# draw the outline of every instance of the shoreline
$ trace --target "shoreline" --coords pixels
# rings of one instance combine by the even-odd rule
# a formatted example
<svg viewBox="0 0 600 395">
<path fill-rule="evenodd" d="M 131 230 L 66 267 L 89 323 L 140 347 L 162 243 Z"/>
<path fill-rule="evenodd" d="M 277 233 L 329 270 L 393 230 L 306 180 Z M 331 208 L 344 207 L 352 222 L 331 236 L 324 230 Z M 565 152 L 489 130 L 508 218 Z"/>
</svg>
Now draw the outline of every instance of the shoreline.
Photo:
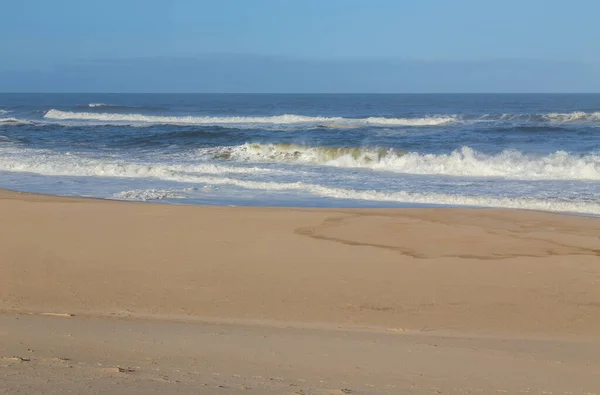
<svg viewBox="0 0 600 395">
<path fill-rule="evenodd" d="M 163 199 L 151 200 L 117 199 L 119 198 L 106 198 L 90 196 L 78 196 L 26 191 L 4 188 L 0 188 L 0 199 L 4 199 L 2 193 L 16 194 L 20 196 L 25 195 L 40 196 L 52 198 L 77 199 L 140 204 L 169 205 L 191 207 L 202 207 L 206 208 L 213 207 L 245 208 L 268 209 L 289 209 L 322 211 L 331 210 L 387 210 L 426 209 L 475 210 L 498 210 L 530 212 L 554 214 L 570 216 L 593 218 L 600 218 L 600 214 L 585 213 L 565 211 L 566 212 L 544 210 L 540 209 L 516 208 L 485 206 L 452 205 L 444 204 L 408 203 L 401 203 L 395 206 L 370 207 L 350 206 L 320 206 L 316 207 L 308 206 L 280 205 L 239 205 L 229 204 L 225 205 L 215 204 L 201 204 L 170 202 Z"/>
</svg>

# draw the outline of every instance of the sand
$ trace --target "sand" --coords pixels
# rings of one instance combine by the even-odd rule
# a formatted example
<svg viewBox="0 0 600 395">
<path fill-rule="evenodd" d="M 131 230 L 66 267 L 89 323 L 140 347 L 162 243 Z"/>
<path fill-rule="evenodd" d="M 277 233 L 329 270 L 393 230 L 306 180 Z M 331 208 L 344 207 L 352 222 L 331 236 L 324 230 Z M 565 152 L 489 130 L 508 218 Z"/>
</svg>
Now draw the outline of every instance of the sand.
<svg viewBox="0 0 600 395">
<path fill-rule="evenodd" d="M 0 393 L 156 393 L 333 394 L 524 393 L 583 394 L 600 392 L 600 218 L 525 211 L 485 209 L 312 209 L 179 206 L 69 198 L 0 191 L 0 378 Z"/>
</svg>

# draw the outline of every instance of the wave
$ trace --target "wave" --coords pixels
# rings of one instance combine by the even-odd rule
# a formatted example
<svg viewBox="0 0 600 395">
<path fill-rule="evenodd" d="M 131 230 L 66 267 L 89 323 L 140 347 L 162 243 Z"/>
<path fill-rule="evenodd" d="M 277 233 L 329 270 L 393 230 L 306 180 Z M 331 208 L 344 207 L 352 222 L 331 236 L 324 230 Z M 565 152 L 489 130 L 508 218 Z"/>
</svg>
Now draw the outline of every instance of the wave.
<svg viewBox="0 0 600 395">
<path fill-rule="evenodd" d="M 357 121 L 361 124 L 369 125 L 392 126 L 434 126 L 452 123 L 457 121 L 457 118 L 452 116 L 439 116 L 435 117 L 412 118 L 396 118 L 374 117 L 370 117 L 362 119 L 352 120 L 354 119 L 346 119 L 349 121 Z"/>
<path fill-rule="evenodd" d="M 79 105 L 74 107 L 79 108 L 90 108 L 99 109 L 106 108 L 116 110 L 123 110 L 127 109 L 132 110 L 165 110 L 164 107 L 155 106 L 133 105 L 118 104 L 96 103 L 90 103 L 86 106 Z"/>
<path fill-rule="evenodd" d="M 191 182 L 212 185 L 226 185 L 255 190 L 287 192 L 291 191 L 310 194 L 316 196 L 328 198 L 370 201 L 393 203 L 404 203 L 442 205 L 522 209 L 559 212 L 567 212 L 596 215 L 600 215 L 600 203 L 575 201 L 567 201 L 560 199 L 509 198 L 435 193 L 419 193 L 403 191 L 388 192 L 373 190 L 358 190 L 328 187 L 322 185 L 299 182 L 254 181 L 223 177 L 198 176 L 186 178 L 186 182 Z"/>
<path fill-rule="evenodd" d="M 339 166 L 342 167 L 359 167 L 368 166 L 381 161 L 390 156 L 395 156 L 399 157 L 408 153 L 407 151 L 382 148 L 344 147 L 310 146 L 306 146 L 294 144 L 255 144 L 247 143 L 240 146 L 228 147 L 222 147 L 218 149 L 215 157 L 221 159 L 229 159 L 247 161 L 301 162 L 319 164 L 335 164 L 335 161 L 342 160 L 349 166 Z"/>
<path fill-rule="evenodd" d="M 0 109 L 0 115 L 4 115 L 9 113 L 10 112 L 12 111 L 8 110 Z"/>
<path fill-rule="evenodd" d="M 207 176 L 188 177 L 185 182 L 191 182 L 212 185 L 227 185 L 256 190 L 273 191 L 294 191 L 304 193 L 309 193 L 315 196 L 338 199 L 343 199 L 398 203 L 405 203 L 443 205 L 523 209 L 560 212 L 569 212 L 585 214 L 600 215 L 600 203 L 593 202 L 571 201 L 553 198 L 543 200 L 530 198 L 510 198 L 433 193 L 419 193 L 403 191 L 391 192 L 372 190 L 358 190 L 339 188 L 334 188 L 320 185 L 301 182 L 288 183 L 284 182 L 243 180 L 227 177 L 220 178 Z"/>
<path fill-rule="evenodd" d="M 21 122 L 21 121 L 15 118 L 0 118 L 0 124 L 4 123 L 8 124 Z"/>
<path fill-rule="evenodd" d="M 15 149 L 11 147 L 0 151 L 0 171 L 23 172 L 28 172 L 51 176 L 98 176 L 132 178 L 153 178 L 177 181 L 184 181 L 186 176 L 190 174 L 230 175 L 235 174 L 248 175 L 270 173 L 268 174 L 282 175 L 289 174 L 289 171 L 252 166 L 237 166 L 219 165 L 207 163 L 179 163 L 175 164 L 126 162 L 121 160 L 105 160 L 69 154 L 60 154 L 53 151 L 25 149 Z"/>
<path fill-rule="evenodd" d="M 97 159 L 65 154 L 52 153 L 51 151 L 23 149 L 22 150 L 0 151 L 0 171 L 27 172 L 50 176 L 86 176 L 91 177 L 156 179 L 175 182 L 210 185 L 210 186 L 225 185 L 254 190 L 307 193 L 318 197 L 397 203 L 405 203 L 515 208 L 578 213 L 600 215 L 600 202 L 567 200 L 559 198 L 515 198 L 436 193 L 427 193 L 403 191 L 389 192 L 378 190 L 360 190 L 332 187 L 304 182 L 257 181 L 248 179 L 248 176 L 263 173 L 290 174 L 286 171 L 256 167 L 237 167 L 207 164 L 132 163 L 111 159 Z M 136 190 L 124 192 L 115 198 L 145 200 L 163 199 L 176 197 L 172 190 L 156 190 L 145 192 Z"/>
<path fill-rule="evenodd" d="M 349 128 L 365 126 L 435 126 L 455 122 L 456 118 L 447 116 L 441 117 L 407 118 L 395 118 L 373 117 L 365 118 L 319 117 L 290 114 L 260 117 L 241 117 L 237 116 L 225 117 L 197 116 L 160 116 L 137 114 L 103 113 L 73 112 L 51 109 L 43 117 L 47 119 L 95 121 L 125 123 L 167 124 L 182 125 L 210 125 L 235 124 L 240 125 L 247 124 L 254 125 L 258 124 L 267 125 L 310 125 L 320 127 Z"/>
<path fill-rule="evenodd" d="M 545 156 L 534 156 L 511 150 L 507 150 L 495 155 L 489 155 L 478 152 L 469 147 L 464 147 L 449 154 L 424 154 L 384 148 L 307 146 L 290 144 L 246 144 L 240 146 L 222 147 L 216 150 L 215 157 L 221 159 L 257 162 L 287 162 L 353 168 L 366 168 L 379 171 L 389 171 L 409 174 L 478 177 L 497 177 L 524 180 L 600 180 L 600 154 L 576 155 L 561 151 Z"/>
<path fill-rule="evenodd" d="M 555 123 L 562 123 L 587 122 L 596 122 L 600 121 L 600 112 L 587 113 L 585 112 L 573 112 L 571 113 L 553 113 L 545 114 L 545 118 L 549 121 Z"/>
<path fill-rule="evenodd" d="M 135 190 L 123 191 L 112 195 L 112 198 L 120 200 L 126 200 L 149 201 L 153 200 L 176 199 L 180 199 L 185 197 L 181 192 L 173 190 L 161 189 L 137 189 Z"/>
<path fill-rule="evenodd" d="M 0 124 L 19 125 L 33 124 L 33 122 L 25 120 L 21 120 L 16 118 L 0 118 Z"/>
<path fill-rule="evenodd" d="M 116 105 L 107 104 L 103 103 L 90 103 L 89 102 L 88 107 L 94 108 L 103 107 L 116 107 Z"/>
<path fill-rule="evenodd" d="M 513 113 L 473 115 L 464 114 L 415 117 L 374 117 L 356 118 L 313 116 L 290 114 L 267 116 L 244 117 L 238 116 L 186 116 L 148 115 L 133 113 L 99 112 L 79 112 L 51 109 L 43 117 L 47 119 L 89 121 L 124 124 L 135 124 L 210 125 L 265 125 L 292 125 L 329 128 L 390 127 L 418 127 L 468 123 L 505 122 L 524 124 L 563 124 L 596 123 L 600 122 L 600 112 L 541 113 L 533 114 L 517 114 Z M 91 103 L 87 106 L 94 108 L 102 108 L 143 109 L 143 107 L 136 107 L 99 103 Z"/>
<path fill-rule="evenodd" d="M 564 113 L 514 113 L 494 114 L 472 115 L 465 115 L 460 118 L 466 121 L 481 122 L 492 122 L 503 121 L 525 123 L 561 124 L 578 123 L 591 123 L 600 121 L 600 112 L 588 112 L 574 111 L 576 112 Z"/>
</svg>

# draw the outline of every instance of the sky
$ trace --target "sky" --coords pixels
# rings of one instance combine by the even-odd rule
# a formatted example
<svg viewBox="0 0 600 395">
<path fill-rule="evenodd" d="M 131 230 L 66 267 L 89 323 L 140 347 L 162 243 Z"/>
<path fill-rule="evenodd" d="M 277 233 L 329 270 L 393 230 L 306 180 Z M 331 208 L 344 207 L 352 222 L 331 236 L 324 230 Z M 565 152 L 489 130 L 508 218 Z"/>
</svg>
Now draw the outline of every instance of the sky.
<svg viewBox="0 0 600 395">
<path fill-rule="evenodd" d="M 328 89 L 340 91 L 502 91 L 508 89 L 522 91 L 600 91 L 600 0 L 191 0 L 112 0 L 92 1 L 70 0 L 7 0 L 0 3 L 0 12 L 4 15 L 0 24 L 0 91 L 174 91 L 294 91 Z M 298 73 L 309 75 L 311 81 L 299 80 Z M 327 83 L 331 78 L 338 79 L 335 84 Z M 472 70 L 473 79 L 464 69 Z M 373 72 L 384 73 L 374 78 Z M 336 76 L 336 68 L 344 77 Z"/>
</svg>

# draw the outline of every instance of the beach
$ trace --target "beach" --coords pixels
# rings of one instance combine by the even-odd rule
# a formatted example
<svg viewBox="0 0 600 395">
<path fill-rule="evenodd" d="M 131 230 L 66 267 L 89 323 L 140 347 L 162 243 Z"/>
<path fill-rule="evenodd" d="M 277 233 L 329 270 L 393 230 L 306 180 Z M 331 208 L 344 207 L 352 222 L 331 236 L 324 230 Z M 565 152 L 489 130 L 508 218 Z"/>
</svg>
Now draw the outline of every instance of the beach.
<svg viewBox="0 0 600 395">
<path fill-rule="evenodd" d="M 599 1 L 575 5 L 566 2 L 336 1 L 141 1 L 32 1 L 2 1 L 0 81 L 0 395 L 440 395 L 600 395 L 600 47 Z"/>
<path fill-rule="evenodd" d="M 600 387 L 600 221 L 595 217 L 502 209 L 430 208 L 384 209 L 213 207 L 126 202 L 21 193 L 0 191 L 0 266 L 1 390 L 7 393 L 131 392 L 186 393 L 310 394 L 345 393 L 595 393 Z"/>
</svg>

